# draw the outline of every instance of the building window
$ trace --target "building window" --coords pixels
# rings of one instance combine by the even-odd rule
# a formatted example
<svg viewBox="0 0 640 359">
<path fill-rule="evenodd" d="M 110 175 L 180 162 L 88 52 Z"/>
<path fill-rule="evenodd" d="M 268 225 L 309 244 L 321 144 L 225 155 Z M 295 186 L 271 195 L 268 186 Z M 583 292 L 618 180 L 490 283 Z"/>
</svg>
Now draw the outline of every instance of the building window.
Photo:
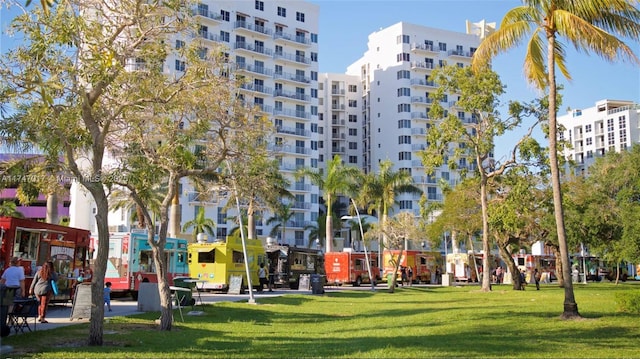
<svg viewBox="0 0 640 359">
<path fill-rule="evenodd" d="M 314 62 L 318 62 L 318 53 L 314 52 L 312 52 L 310 53 L 311 61 Z"/>
<path fill-rule="evenodd" d="M 301 12 L 296 12 L 296 20 L 300 22 L 305 22 L 305 14 Z"/>
<path fill-rule="evenodd" d="M 409 79 L 410 77 L 410 71 L 408 70 L 401 70 L 397 72 L 397 79 Z"/>
<path fill-rule="evenodd" d="M 183 61 L 179 60 L 175 60 L 175 70 L 178 71 L 185 71 L 186 67 L 186 63 Z"/>
<path fill-rule="evenodd" d="M 592 130 L 592 126 L 591 124 L 587 124 L 586 126 L 585 124 L 585 133 L 591 132 Z"/>
<path fill-rule="evenodd" d="M 185 41 L 180 40 L 176 40 L 175 44 L 175 48 L 178 49 L 183 48 L 185 45 Z"/>
<path fill-rule="evenodd" d="M 264 2 L 262 1 L 256 0 L 255 3 L 255 9 L 260 11 L 264 11 Z"/>
<path fill-rule="evenodd" d="M 607 119 L 607 128 L 608 132 L 610 132 L 614 131 L 614 120 L 612 119 Z"/>
<path fill-rule="evenodd" d="M 286 8 L 278 6 L 277 9 L 277 15 L 282 17 L 286 17 Z"/>
<path fill-rule="evenodd" d="M 411 144 L 411 136 L 398 136 L 398 144 Z"/>
<path fill-rule="evenodd" d="M 408 61 L 410 61 L 410 54 L 408 53 L 400 53 L 398 54 L 397 55 L 397 62 Z"/>
<path fill-rule="evenodd" d="M 430 200 L 437 200 L 437 188 L 435 187 L 427 187 L 427 199 Z"/>
<path fill-rule="evenodd" d="M 225 31 L 220 31 L 220 41 L 225 42 L 230 42 L 230 33 Z"/>
<path fill-rule="evenodd" d="M 352 123 L 356 123 L 357 121 L 357 115 L 350 115 L 352 114 L 348 115 L 348 122 Z"/>
<path fill-rule="evenodd" d="M 410 96 L 410 88 L 399 88 L 397 91 L 397 97 Z"/>
<path fill-rule="evenodd" d="M 587 138 L 586 139 L 586 145 L 588 146 L 592 145 L 592 139 L 593 138 L 589 137 Z"/>
<path fill-rule="evenodd" d="M 411 120 L 407 119 L 402 119 L 398 121 L 398 128 L 411 128 Z"/>
<path fill-rule="evenodd" d="M 356 156 L 349 156 L 349 163 L 351 164 L 355 164 L 359 163 L 357 161 L 358 157 Z"/>
<path fill-rule="evenodd" d="M 311 80 L 316 81 L 317 81 L 318 77 L 318 73 L 315 71 L 311 71 Z"/>
<path fill-rule="evenodd" d="M 355 93 L 357 92 L 357 85 L 348 85 L 348 92 Z"/>
<path fill-rule="evenodd" d="M 398 113 L 405 112 L 411 112 L 411 105 L 409 104 L 398 104 Z"/>
<path fill-rule="evenodd" d="M 357 150 L 358 146 L 357 142 L 349 142 L 348 146 L 350 150 Z"/>
<path fill-rule="evenodd" d="M 397 44 L 403 43 L 408 44 L 410 43 L 410 36 L 408 35 L 398 35 L 397 38 Z"/>
<path fill-rule="evenodd" d="M 411 210 L 413 202 L 409 200 L 402 200 L 398 202 L 400 210 Z"/>
<path fill-rule="evenodd" d="M 404 152 L 399 152 L 398 155 L 398 160 L 402 161 L 405 160 L 411 160 L 411 152 L 406 151 Z"/>
<path fill-rule="evenodd" d="M 348 107 L 356 108 L 357 106 L 357 100 L 349 100 L 348 103 Z"/>
<path fill-rule="evenodd" d="M 310 96 L 313 98 L 318 98 L 318 90 L 314 88 L 313 87 L 310 91 Z"/>
<path fill-rule="evenodd" d="M 447 51 L 447 48 L 446 43 L 439 42 L 439 51 Z"/>
<path fill-rule="evenodd" d="M 230 13 L 229 11 L 221 10 L 221 12 L 220 12 L 222 20 L 229 22 L 230 20 Z"/>
<path fill-rule="evenodd" d="M 312 43 L 317 43 L 318 41 L 318 35 L 314 33 L 311 33 L 310 35 L 310 39 Z"/>
<path fill-rule="evenodd" d="M 357 129 L 351 128 L 348 131 L 349 135 L 352 136 L 357 136 Z"/>
</svg>

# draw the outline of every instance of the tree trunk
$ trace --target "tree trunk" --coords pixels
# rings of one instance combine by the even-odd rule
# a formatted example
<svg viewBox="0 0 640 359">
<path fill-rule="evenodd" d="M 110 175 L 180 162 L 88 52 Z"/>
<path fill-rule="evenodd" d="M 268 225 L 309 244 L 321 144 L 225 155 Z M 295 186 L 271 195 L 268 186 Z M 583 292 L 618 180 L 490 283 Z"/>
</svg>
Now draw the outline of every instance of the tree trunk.
<svg viewBox="0 0 640 359">
<path fill-rule="evenodd" d="M 329 193 L 327 196 L 327 212 L 325 225 L 326 229 L 326 252 L 333 252 L 333 223 L 332 219 L 331 206 L 332 197 Z"/>
<path fill-rule="evenodd" d="M 98 242 L 97 255 L 93 267 L 93 274 L 91 280 L 91 300 L 92 304 L 89 328 L 89 334 L 88 345 L 93 346 L 101 346 L 103 342 L 104 299 L 103 294 L 103 286 L 107 265 L 109 246 L 108 215 L 109 210 L 107 198 L 101 183 L 93 182 L 82 182 L 82 185 L 89 190 L 93 197 L 96 204 L 96 228 L 98 232 Z"/>
<path fill-rule="evenodd" d="M 511 254 L 508 250 L 508 240 L 506 245 L 498 244 L 498 249 L 501 256 L 504 262 L 505 262 L 512 277 L 512 286 L 513 290 L 519 290 L 523 289 L 523 284 L 520 279 L 519 270 Z"/>
<path fill-rule="evenodd" d="M 569 256 L 565 230 L 560 177 L 557 155 L 557 134 L 556 101 L 557 91 L 555 79 L 555 35 L 552 33 L 547 34 L 548 42 L 548 62 L 547 62 L 549 86 L 549 149 L 551 176 L 553 193 L 554 210 L 560 254 L 562 262 L 563 276 L 566 279 L 570 278 L 570 269 Z M 579 317 L 578 306 L 575 300 L 572 282 L 571 280 L 564 281 L 564 291 L 565 295 L 563 313 L 561 317 L 564 319 L 569 319 Z M 546 21 L 553 21 L 550 18 Z"/>
<path fill-rule="evenodd" d="M 46 212 L 46 217 L 45 222 L 47 223 L 56 224 L 60 223 L 59 219 L 58 206 L 58 197 L 55 191 L 47 195 Z"/>
<path fill-rule="evenodd" d="M 482 235 L 483 257 L 483 273 L 481 286 L 481 290 L 485 292 L 491 291 L 491 274 L 489 258 L 490 254 L 489 243 L 488 207 L 487 200 L 487 178 L 482 169 L 481 172 L 481 198 L 482 220 L 483 231 Z M 478 165 L 482 166 L 480 159 L 478 159 Z"/>
<path fill-rule="evenodd" d="M 171 237 L 177 237 L 181 232 L 180 228 L 179 213 L 179 193 L 176 189 L 171 203 L 171 207 L 169 221 L 169 228 L 168 235 Z M 179 186 L 176 183 L 176 188 Z"/>
<path fill-rule="evenodd" d="M 256 233 L 255 226 L 255 217 L 254 202 L 252 199 L 249 203 L 247 210 L 247 238 L 252 239 L 256 239 L 257 237 L 255 233 Z"/>
<path fill-rule="evenodd" d="M 154 263 L 157 275 L 161 310 L 160 323 L 160 330 L 167 331 L 172 331 L 173 315 L 173 303 L 171 299 L 171 293 L 169 283 L 167 276 L 167 266 L 164 248 L 164 242 L 158 241 L 158 245 L 152 246 L 152 251 L 155 263 Z"/>
</svg>

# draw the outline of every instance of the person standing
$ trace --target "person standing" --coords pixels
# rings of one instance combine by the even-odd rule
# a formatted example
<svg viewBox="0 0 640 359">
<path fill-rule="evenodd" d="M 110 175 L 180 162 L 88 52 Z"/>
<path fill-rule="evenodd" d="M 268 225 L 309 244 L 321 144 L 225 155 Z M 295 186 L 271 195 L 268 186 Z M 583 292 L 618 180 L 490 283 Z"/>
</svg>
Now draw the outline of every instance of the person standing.
<svg viewBox="0 0 640 359">
<path fill-rule="evenodd" d="M 41 323 L 48 323 L 45 318 L 49 301 L 53 295 L 53 291 L 51 281 L 57 281 L 57 276 L 53 269 L 53 263 L 49 261 L 44 263 L 44 264 L 36 274 L 30 286 L 30 294 L 37 296 L 39 301 L 38 312 L 38 321 Z"/>
<path fill-rule="evenodd" d="M 540 285 L 541 274 L 537 268 L 534 271 L 534 277 L 536 288 L 536 290 L 538 290 L 540 289 Z"/>
<path fill-rule="evenodd" d="M 413 280 L 413 271 L 411 266 L 409 266 L 407 270 L 407 274 L 408 284 L 410 286 L 412 286 Z"/>
<path fill-rule="evenodd" d="M 11 266 L 6 269 L 2 274 L 0 280 L 0 284 L 4 284 L 7 288 L 11 288 L 15 290 L 14 298 L 22 298 L 26 296 L 25 285 L 25 279 L 24 268 L 19 265 L 19 257 L 13 257 L 10 262 Z"/>
<path fill-rule="evenodd" d="M 107 306 L 109 312 L 111 312 L 112 311 L 111 306 L 110 296 L 111 294 L 111 289 L 112 283 L 110 282 L 106 282 L 105 285 L 103 292 L 103 297 L 104 301 Z"/>
<path fill-rule="evenodd" d="M 404 285 L 407 281 L 407 270 L 405 266 L 401 267 L 401 285 L 404 286 Z"/>
<path fill-rule="evenodd" d="M 259 283 L 260 283 L 259 286 L 258 291 L 261 292 L 263 291 L 265 283 L 266 285 L 267 283 L 267 271 L 265 268 L 265 267 L 264 263 L 261 263 L 258 271 Z"/>
<path fill-rule="evenodd" d="M 275 265 L 274 263 L 270 263 L 269 268 L 269 273 L 268 284 L 269 292 L 272 292 L 275 285 Z"/>
</svg>

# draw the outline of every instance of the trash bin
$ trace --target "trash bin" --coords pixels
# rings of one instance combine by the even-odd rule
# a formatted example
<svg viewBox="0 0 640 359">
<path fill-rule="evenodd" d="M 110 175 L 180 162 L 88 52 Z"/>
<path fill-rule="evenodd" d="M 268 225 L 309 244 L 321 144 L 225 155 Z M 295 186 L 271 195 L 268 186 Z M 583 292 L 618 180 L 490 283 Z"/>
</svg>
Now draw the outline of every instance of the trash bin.
<svg viewBox="0 0 640 359">
<path fill-rule="evenodd" d="M 324 276 L 317 274 L 312 274 L 310 278 L 311 282 L 311 286 L 312 294 L 324 294 Z"/>
<path fill-rule="evenodd" d="M 184 282 L 192 278 L 188 277 L 175 277 L 173 280 L 175 287 L 188 288 L 189 292 L 183 291 L 179 291 L 181 300 L 180 302 L 182 306 L 192 306 L 195 304 L 195 300 L 192 295 L 192 291 L 196 284 L 192 282 Z"/>
</svg>

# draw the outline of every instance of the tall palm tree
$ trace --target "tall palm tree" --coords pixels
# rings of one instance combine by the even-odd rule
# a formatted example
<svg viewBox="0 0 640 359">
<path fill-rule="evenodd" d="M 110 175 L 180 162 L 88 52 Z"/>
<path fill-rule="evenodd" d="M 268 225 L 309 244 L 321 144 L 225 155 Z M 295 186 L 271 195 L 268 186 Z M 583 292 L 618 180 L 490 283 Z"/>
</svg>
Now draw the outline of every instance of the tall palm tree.
<svg viewBox="0 0 640 359">
<path fill-rule="evenodd" d="M 291 210 L 292 206 L 291 204 L 284 204 L 280 203 L 274 210 L 274 215 L 266 220 L 266 224 L 269 225 L 276 224 L 271 228 L 270 236 L 277 236 L 279 230 L 281 234 L 281 238 L 282 242 L 286 244 L 286 225 L 289 220 L 293 217 L 295 213 Z"/>
<path fill-rule="evenodd" d="M 390 211 L 395 204 L 396 196 L 401 193 L 422 194 L 422 190 L 413 184 L 413 179 L 410 173 L 406 171 L 393 171 L 393 163 L 389 160 L 385 160 L 380 163 L 378 174 L 370 174 L 366 176 L 358 196 L 357 205 L 368 208 L 368 214 L 374 210 L 381 216 L 380 223 L 382 228 L 383 238 L 383 244 L 386 245 L 387 239 L 384 231 Z"/>
<path fill-rule="evenodd" d="M 297 178 L 308 176 L 312 182 L 319 187 L 327 207 L 326 214 L 326 251 L 331 252 L 333 248 L 333 213 L 332 206 L 336 196 L 343 194 L 349 194 L 355 192 L 357 179 L 361 177 L 361 171 L 357 167 L 344 165 L 341 157 L 336 155 L 327 165 L 326 173 L 308 168 L 301 168 L 295 174 Z"/>
<path fill-rule="evenodd" d="M 190 220 L 184 223 L 182 230 L 183 232 L 187 230 L 191 227 L 193 227 L 193 240 L 196 241 L 198 233 L 207 233 L 212 236 L 215 236 L 215 232 L 214 229 L 216 225 L 212 219 L 205 217 L 205 211 L 204 207 L 200 207 L 197 214 L 193 220 Z"/>
<path fill-rule="evenodd" d="M 637 1 L 613 0 L 524 0 L 524 5 L 512 9 L 504 16 L 500 28 L 486 37 L 475 52 L 472 67 L 478 68 L 486 65 L 494 56 L 520 44 L 528 37 L 527 50 L 524 62 L 524 69 L 527 80 L 541 90 L 548 90 L 549 124 L 549 155 L 556 226 L 564 278 L 570 278 L 570 268 L 564 221 L 561 186 L 557 155 L 557 88 L 555 71 L 557 67 L 567 79 L 571 79 L 565 63 L 565 46 L 557 39 L 561 37 L 577 49 L 590 51 L 611 62 L 621 59 L 639 63 L 640 61 L 633 52 L 618 36 L 637 40 L 640 36 L 640 11 L 637 7 Z M 564 287 L 565 296 L 563 318 L 580 317 L 571 281 L 566 280 Z M 546 64 L 544 57 L 545 51 L 546 40 Z"/>
</svg>

